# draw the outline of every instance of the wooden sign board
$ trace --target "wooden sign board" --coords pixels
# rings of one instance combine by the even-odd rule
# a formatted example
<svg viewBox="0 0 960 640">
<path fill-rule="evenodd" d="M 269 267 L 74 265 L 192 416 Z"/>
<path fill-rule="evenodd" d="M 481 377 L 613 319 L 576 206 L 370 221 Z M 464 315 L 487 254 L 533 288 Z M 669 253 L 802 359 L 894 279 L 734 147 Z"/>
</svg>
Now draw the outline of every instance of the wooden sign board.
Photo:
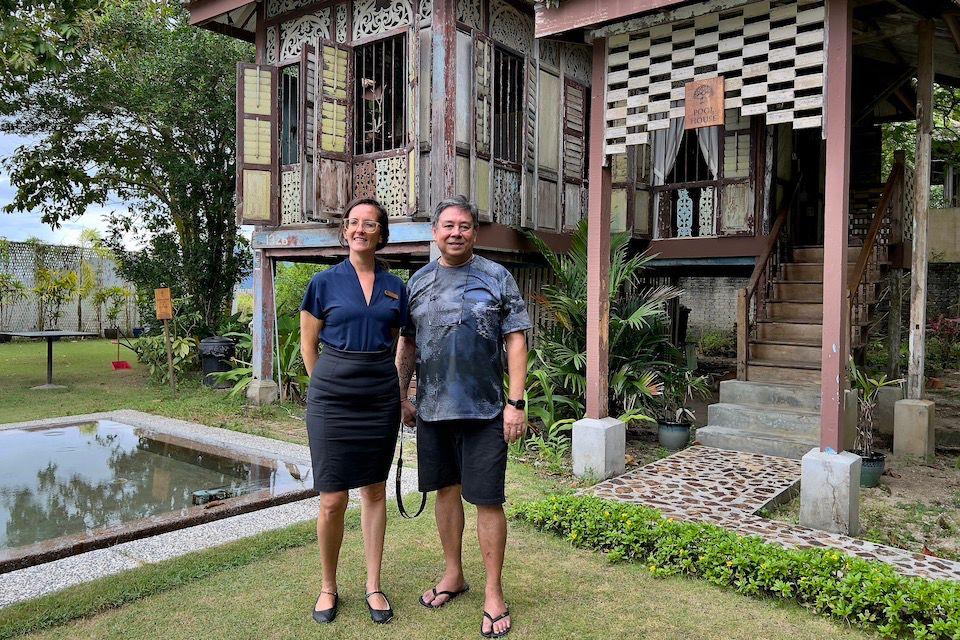
<svg viewBox="0 0 960 640">
<path fill-rule="evenodd" d="M 171 295 L 171 290 L 168 288 L 159 288 L 155 290 L 155 302 L 156 316 L 158 320 L 171 320 L 173 317 L 173 313 Z"/>
<path fill-rule="evenodd" d="M 685 119 L 684 128 L 687 130 L 724 124 L 724 80 L 722 76 L 709 79 L 689 82 L 685 86 Z"/>
</svg>

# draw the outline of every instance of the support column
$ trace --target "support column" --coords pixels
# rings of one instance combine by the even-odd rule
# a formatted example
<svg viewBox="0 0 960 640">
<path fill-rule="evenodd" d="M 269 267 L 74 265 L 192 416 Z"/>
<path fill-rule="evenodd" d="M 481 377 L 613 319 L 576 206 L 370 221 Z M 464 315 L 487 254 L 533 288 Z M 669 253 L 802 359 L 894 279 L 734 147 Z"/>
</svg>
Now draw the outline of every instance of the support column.
<svg viewBox="0 0 960 640">
<path fill-rule="evenodd" d="M 609 278 L 611 220 L 610 216 L 611 174 L 604 150 L 605 129 L 606 39 L 598 38 L 593 41 L 593 71 L 591 91 L 590 120 L 588 211 L 586 364 L 586 417 L 573 424 L 572 454 L 574 474 L 602 479 L 623 473 L 625 466 L 625 424 L 608 416 Z"/>
<path fill-rule="evenodd" d="M 253 299 L 252 342 L 252 357 L 253 379 L 247 389 L 248 403 L 256 405 L 268 404 L 277 401 L 279 394 L 279 387 L 273 378 L 274 368 L 275 305 L 273 263 L 271 258 L 266 257 L 263 250 L 253 249 Z"/>
<path fill-rule="evenodd" d="M 847 281 L 849 175 L 850 167 L 850 126 L 852 50 L 851 7 L 848 0 L 830 0 L 827 4 L 827 22 L 828 42 L 825 111 L 826 166 L 825 175 L 823 313 L 821 365 L 821 450 L 842 451 L 843 404 L 849 344 L 849 303 Z"/>
<path fill-rule="evenodd" d="M 915 179 L 913 225 L 913 241 L 910 303 L 909 361 L 907 383 L 907 399 L 923 399 L 925 355 L 925 339 L 928 248 L 927 243 L 927 214 L 929 203 L 931 158 L 933 90 L 933 22 L 928 20 L 919 22 L 917 105 L 917 143 L 915 161 Z"/>
<path fill-rule="evenodd" d="M 431 201 L 427 210 L 431 212 L 438 202 L 456 193 L 455 171 L 456 163 L 455 125 L 456 121 L 456 13 L 454 0 L 434 0 L 433 9 L 431 45 L 432 69 L 431 99 L 432 103 L 432 141 L 430 157 L 431 167 Z"/>
</svg>

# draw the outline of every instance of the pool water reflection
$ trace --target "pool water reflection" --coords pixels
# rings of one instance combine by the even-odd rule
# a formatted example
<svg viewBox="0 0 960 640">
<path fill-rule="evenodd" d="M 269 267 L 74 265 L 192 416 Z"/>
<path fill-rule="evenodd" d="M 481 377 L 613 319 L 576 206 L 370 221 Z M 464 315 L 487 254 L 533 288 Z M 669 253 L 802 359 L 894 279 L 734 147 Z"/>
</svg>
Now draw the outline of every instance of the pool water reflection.
<svg viewBox="0 0 960 640">
<path fill-rule="evenodd" d="M 234 496 L 263 491 L 270 495 L 310 488 L 309 469 L 280 461 L 244 456 L 111 421 L 103 420 L 77 425 L 25 430 L 0 430 L 0 551 L 170 513 L 185 512 L 193 506 L 193 492 L 222 488 Z"/>
</svg>

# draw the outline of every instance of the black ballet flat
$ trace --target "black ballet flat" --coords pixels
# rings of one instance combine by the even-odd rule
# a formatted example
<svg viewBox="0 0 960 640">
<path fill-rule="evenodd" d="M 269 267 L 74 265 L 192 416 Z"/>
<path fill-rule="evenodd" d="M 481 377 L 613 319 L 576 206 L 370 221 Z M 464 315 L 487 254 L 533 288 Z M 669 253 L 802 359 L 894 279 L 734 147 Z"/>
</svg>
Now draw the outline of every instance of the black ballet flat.
<svg viewBox="0 0 960 640">
<path fill-rule="evenodd" d="M 334 603 L 332 608 L 318 611 L 314 607 L 312 614 L 314 621 L 320 624 L 328 624 L 333 622 L 337 616 L 339 604 L 339 597 L 337 592 L 331 592 L 321 591 L 321 594 L 325 593 L 334 595 Z"/>
<path fill-rule="evenodd" d="M 366 594 L 366 601 L 370 616 L 373 622 L 379 624 L 386 624 L 392 621 L 394 614 L 386 595 L 381 591 L 375 591 Z M 388 608 L 385 610 L 374 609 L 369 602 L 369 597 L 377 594 L 382 595 L 388 604 Z"/>
</svg>

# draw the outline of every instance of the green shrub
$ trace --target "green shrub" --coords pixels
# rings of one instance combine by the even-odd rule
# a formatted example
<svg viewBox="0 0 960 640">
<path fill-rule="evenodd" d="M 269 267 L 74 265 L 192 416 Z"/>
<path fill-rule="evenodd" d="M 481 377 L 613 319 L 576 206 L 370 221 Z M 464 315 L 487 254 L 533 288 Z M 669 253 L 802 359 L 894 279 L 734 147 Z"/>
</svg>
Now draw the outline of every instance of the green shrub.
<svg viewBox="0 0 960 640">
<path fill-rule="evenodd" d="M 656 511 L 642 506 L 605 501 L 595 497 L 566 495 L 517 505 L 510 513 L 513 518 L 530 523 L 538 529 L 566 537 L 576 546 L 605 551 L 611 560 L 643 562 L 654 576 L 688 575 L 700 577 L 716 585 L 728 586 L 745 595 L 773 597 L 795 601 L 818 612 L 858 625 L 873 624 L 884 637 L 960 639 L 960 583 L 901 576 L 887 565 L 851 557 L 838 551 L 822 549 L 792 550 L 773 545 L 755 537 L 744 537 L 712 525 L 667 520 Z"/>
<path fill-rule="evenodd" d="M 698 352 L 701 357 L 722 358 L 731 358 L 736 357 L 736 339 L 733 333 L 717 330 L 709 330 L 702 332 L 698 340 Z"/>
<path fill-rule="evenodd" d="M 156 383 L 169 383 L 169 372 L 165 338 L 161 336 L 144 336 L 133 341 L 133 348 L 139 361 L 149 368 L 150 376 Z M 200 365 L 197 339 L 193 337 L 178 337 L 172 338 L 172 346 L 173 366 L 175 375 L 179 380 L 186 371 L 196 371 Z"/>
<path fill-rule="evenodd" d="M 276 306 L 278 314 L 298 313 L 306 289 L 315 274 L 328 268 L 327 266 L 307 263 L 280 263 L 277 268 L 275 283 Z"/>
</svg>

